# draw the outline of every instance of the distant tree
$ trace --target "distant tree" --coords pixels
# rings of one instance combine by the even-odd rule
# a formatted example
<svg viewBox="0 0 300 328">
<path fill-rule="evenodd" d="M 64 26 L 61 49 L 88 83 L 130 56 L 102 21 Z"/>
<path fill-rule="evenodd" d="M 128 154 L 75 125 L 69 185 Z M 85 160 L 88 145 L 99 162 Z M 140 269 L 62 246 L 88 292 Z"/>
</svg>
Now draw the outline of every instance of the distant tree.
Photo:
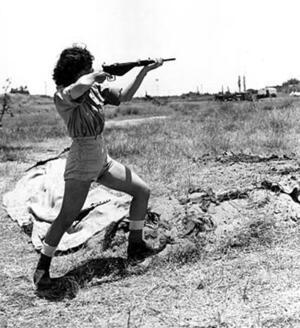
<svg viewBox="0 0 300 328">
<path fill-rule="evenodd" d="M 282 86 L 294 85 L 299 83 L 300 82 L 299 80 L 295 78 L 292 78 L 286 81 L 287 82 L 282 83 Z"/>
<path fill-rule="evenodd" d="M 14 93 L 25 94 L 29 95 L 30 94 L 26 85 L 25 86 L 21 86 L 18 88 L 11 88 L 10 93 Z"/>
<path fill-rule="evenodd" d="M 257 92 L 257 90 L 255 89 L 250 88 L 246 90 L 247 93 L 256 94 Z"/>
<path fill-rule="evenodd" d="M 298 91 L 298 90 L 300 87 L 300 82 L 299 80 L 295 78 L 291 78 L 285 82 L 283 82 L 279 89 L 279 91 L 286 92 L 288 93 L 292 91 Z"/>
<path fill-rule="evenodd" d="M 239 74 L 238 79 L 238 84 L 239 94 L 241 91 L 241 78 Z"/>
<path fill-rule="evenodd" d="M 11 80 L 8 78 L 7 78 L 3 87 L 4 93 L 2 99 L 2 108 L 0 114 L 0 129 L 2 126 L 2 120 L 5 113 L 8 112 L 9 108 L 9 105 L 11 100 L 9 95 L 8 92 L 9 89 L 11 84 Z M 12 112 L 11 115 L 12 116 L 13 116 Z"/>
<path fill-rule="evenodd" d="M 246 92 L 246 78 L 244 74 L 243 79 L 243 91 Z"/>
</svg>

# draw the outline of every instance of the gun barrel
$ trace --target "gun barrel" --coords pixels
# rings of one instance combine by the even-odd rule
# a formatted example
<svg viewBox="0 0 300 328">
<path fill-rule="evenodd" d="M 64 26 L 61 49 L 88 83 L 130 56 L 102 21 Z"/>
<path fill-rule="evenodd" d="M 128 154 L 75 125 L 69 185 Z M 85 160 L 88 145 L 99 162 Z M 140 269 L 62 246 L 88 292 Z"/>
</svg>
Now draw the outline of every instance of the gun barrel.
<svg viewBox="0 0 300 328">
<path fill-rule="evenodd" d="M 107 65 L 103 64 L 102 67 L 104 71 L 112 75 L 121 76 L 125 74 L 133 68 L 139 66 L 143 66 L 155 63 L 155 60 L 151 59 L 146 59 L 148 60 L 141 60 L 134 62 L 116 63 L 111 65 Z M 162 62 L 169 61 L 173 61 L 177 58 L 167 58 L 162 60 L 164 61 Z"/>
<path fill-rule="evenodd" d="M 154 59 L 148 59 L 146 60 L 140 60 L 135 63 L 137 63 L 136 66 L 143 66 L 148 65 L 156 62 L 155 61 Z M 169 61 L 173 61 L 177 59 L 175 58 L 168 58 L 164 59 L 163 57 L 162 61 L 164 62 Z"/>
<path fill-rule="evenodd" d="M 163 59 L 163 61 L 173 61 L 177 59 L 175 58 L 166 58 L 168 59 Z"/>
</svg>

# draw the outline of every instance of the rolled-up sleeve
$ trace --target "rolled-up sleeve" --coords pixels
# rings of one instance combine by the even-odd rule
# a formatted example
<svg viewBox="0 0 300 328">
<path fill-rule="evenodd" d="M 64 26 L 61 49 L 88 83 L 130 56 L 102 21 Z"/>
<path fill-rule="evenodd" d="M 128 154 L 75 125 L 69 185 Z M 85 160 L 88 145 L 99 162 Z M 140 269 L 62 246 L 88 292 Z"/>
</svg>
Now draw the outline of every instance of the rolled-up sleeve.
<svg viewBox="0 0 300 328">
<path fill-rule="evenodd" d="M 58 90 L 56 93 L 57 100 L 58 98 L 60 102 L 71 107 L 75 107 L 82 103 L 84 97 L 82 96 L 76 99 L 73 99 L 71 95 L 71 91 L 74 85 L 75 84 L 72 84 L 68 86 L 67 87 L 58 89 Z"/>
</svg>

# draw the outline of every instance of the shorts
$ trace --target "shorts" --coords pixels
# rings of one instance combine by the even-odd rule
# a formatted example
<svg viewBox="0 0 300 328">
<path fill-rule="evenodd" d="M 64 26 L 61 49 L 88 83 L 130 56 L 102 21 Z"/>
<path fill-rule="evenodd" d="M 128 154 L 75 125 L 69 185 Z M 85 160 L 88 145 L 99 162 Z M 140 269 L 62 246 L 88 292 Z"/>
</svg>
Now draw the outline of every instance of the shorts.
<svg viewBox="0 0 300 328">
<path fill-rule="evenodd" d="M 64 175 L 64 180 L 73 179 L 83 181 L 95 181 L 101 177 L 111 166 L 113 160 L 109 156 L 106 149 L 102 135 L 95 137 L 86 137 L 74 138 L 69 152 L 66 164 Z"/>
</svg>

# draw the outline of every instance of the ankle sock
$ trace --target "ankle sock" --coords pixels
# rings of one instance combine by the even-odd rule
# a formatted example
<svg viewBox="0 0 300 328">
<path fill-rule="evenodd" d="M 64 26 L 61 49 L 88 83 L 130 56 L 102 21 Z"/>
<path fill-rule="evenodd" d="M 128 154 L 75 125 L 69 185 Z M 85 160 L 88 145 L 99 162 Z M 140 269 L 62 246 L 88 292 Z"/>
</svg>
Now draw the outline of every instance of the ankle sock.
<svg viewBox="0 0 300 328">
<path fill-rule="evenodd" d="M 41 254 L 40 258 L 37 265 L 37 270 L 42 270 L 49 271 L 50 266 L 52 258 L 53 257 L 49 257 L 43 254 Z"/>
<path fill-rule="evenodd" d="M 130 229 L 129 236 L 129 243 L 141 243 L 143 240 L 143 234 L 144 220 L 139 220 L 141 221 L 130 221 L 129 226 L 129 231 Z"/>
<path fill-rule="evenodd" d="M 49 257 L 53 257 L 55 253 L 57 246 L 51 246 L 44 242 L 42 248 L 41 253 Z"/>
<path fill-rule="evenodd" d="M 43 243 L 41 254 L 40 258 L 38 262 L 37 269 L 42 270 L 49 271 L 50 266 L 52 258 L 54 255 L 56 248 L 45 243 Z"/>
</svg>

